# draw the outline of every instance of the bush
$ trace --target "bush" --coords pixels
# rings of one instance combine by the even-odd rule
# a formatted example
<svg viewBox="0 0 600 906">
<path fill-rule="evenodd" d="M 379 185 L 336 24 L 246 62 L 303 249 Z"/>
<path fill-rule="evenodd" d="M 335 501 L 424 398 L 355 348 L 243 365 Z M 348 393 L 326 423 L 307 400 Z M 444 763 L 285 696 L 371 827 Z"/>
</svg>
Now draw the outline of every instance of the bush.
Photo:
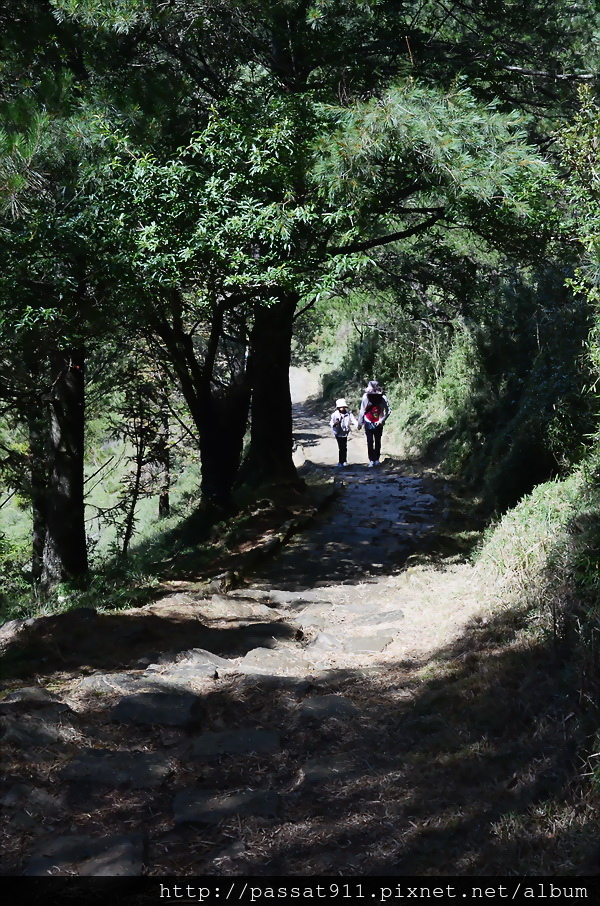
<svg viewBox="0 0 600 906">
<path fill-rule="evenodd" d="M 0 624 L 12 619 L 19 618 L 25 614 L 30 603 L 31 592 L 30 571 L 30 553 L 24 544 L 10 544 L 5 537 L 0 536 Z"/>
<path fill-rule="evenodd" d="M 530 620 L 537 630 L 551 636 L 557 651 L 569 668 L 579 701 L 596 715 L 600 704 L 600 451 L 595 449 L 571 476 L 539 485 L 487 532 L 478 557 L 477 570 L 492 580 L 503 601 L 516 602 L 529 608 Z"/>
</svg>

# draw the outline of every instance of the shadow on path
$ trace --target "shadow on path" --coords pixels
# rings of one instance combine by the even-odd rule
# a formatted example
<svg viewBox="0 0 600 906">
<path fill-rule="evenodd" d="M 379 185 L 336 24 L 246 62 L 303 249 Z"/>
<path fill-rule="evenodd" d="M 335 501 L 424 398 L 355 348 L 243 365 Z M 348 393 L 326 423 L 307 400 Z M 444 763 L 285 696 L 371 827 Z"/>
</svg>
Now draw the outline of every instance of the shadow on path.
<svg viewBox="0 0 600 906">
<path fill-rule="evenodd" d="M 272 560 L 253 573 L 252 580 L 257 586 L 297 590 L 326 585 L 360 582 L 398 571 L 412 552 L 426 549 L 439 517 L 440 502 L 426 489 L 421 479 L 403 474 L 402 466 L 388 459 L 384 465 L 374 469 L 361 465 L 340 469 L 320 465 L 321 470 L 334 469 L 340 492 L 336 499 L 308 530 L 297 536 Z"/>
<path fill-rule="evenodd" d="M 339 669 L 302 680 L 258 676 L 222 678 L 202 694 L 202 728 L 194 730 L 116 725 L 100 700 L 62 719 L 77 732 L 73 742 L 57 741 L 32 754 L 18 752 L 18 740 L 7 747 L 2 795 L 11 794 L 6 833 L 25 815 L 16 804 L 20 788 L 46 794 L 43 808 L 29 792 L 26 810 L 40 818 L 14 837 L 19 849 L 5 851 L 4 872 L 21 871 L 44 834 L 143 834 L 150 875 L 178 877 L 212 875 L 291 876 L 330 875 L 447 876 L 576 875 L 593 871 L 573 858 L 598 846 L 594 803 L 579 800 L 573 780 L 580 740 L 568 731 L 573 706 L 561 688 L 561 665 L 549 644 L 520 644 L 515 620 L 508 615 L 468 629 L 462 638 L 440 654 L 435 678 L 397 664 L 381 674 Z M 171 764 L 168 779 L 146 788 L 105 780 L 84 782 L 64 779 L 57 785 L 63 766 L 83 749 L 99 747 L 120 757 L 144 755 Z M 249 789 L 274 795 L 272 815 L 226 815 L 206 823 L 173 821 L 173 798 L 236 794 Z M 198 734 L 244 727 L 277 730 L 281 743 L 277 752 L 201 756 L 197 750 Z"/>
</svg>

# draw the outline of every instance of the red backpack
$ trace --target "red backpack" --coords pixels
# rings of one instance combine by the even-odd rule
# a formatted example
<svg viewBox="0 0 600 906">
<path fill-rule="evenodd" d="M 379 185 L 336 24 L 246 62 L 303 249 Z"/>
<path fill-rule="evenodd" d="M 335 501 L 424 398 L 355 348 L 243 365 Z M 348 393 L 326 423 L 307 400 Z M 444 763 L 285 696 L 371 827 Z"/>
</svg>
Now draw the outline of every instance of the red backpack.
<svg viewBox="0 0 600 906">
<path fill-rule="evenodd" d="M 364 418 L 371 423 L 375 423 L 382 417 L 383 411 L 383 400 L 381 394 L 368 394 L 368 400 L 369 400 L 365 409 Z"/>
</svg>

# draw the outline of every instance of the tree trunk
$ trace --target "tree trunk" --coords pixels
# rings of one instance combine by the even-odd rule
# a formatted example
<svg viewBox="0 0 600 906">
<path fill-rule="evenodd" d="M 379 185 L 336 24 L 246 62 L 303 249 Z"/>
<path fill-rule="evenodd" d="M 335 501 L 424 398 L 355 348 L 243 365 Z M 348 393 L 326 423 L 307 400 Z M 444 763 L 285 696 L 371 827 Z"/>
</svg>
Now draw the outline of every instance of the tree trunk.
<svg viewBox="0 0 600 906">
<path fill-rule="evenodd" d="M 28 418 L 31 498 L 32 516 L 32 563 L 31 572 L 34 586 L 38 586 L 43 570 L 43 554 L 46 534 L 47 516 L 47 499 L 48 473 L 47 467 L 48 425 L 45 411 L 39 411 L 34 412 L 30 409 L 28 413 Z"/>
<path fill-rule="evenodd" d="M 138 446 L 136 451 L 134 475 L 131 483 L 121 551 L 121 556 L 124 560 L 128 557 L 129 547 L 134 532 L 135 524 L 135 514 L 140 495 L 145 455 L 145 446 L 143 440 Z"/>
<path fill-rule="evenodd" d="M 243 450 L 244 439 L 247 429 L 251 395 L 251 389 L 247 379 L 237 384 L 233 385 L 222 391 L 215 393 L 213 397 L 213 407 L 218 413 L 219 435 L 217 453 L 221 480 L 230 495 L 239 471 Z"/>
<path fill-rule="evenodd" d="M 51 389 L 49 471 L 47 502 L 46 534 L 43 555 L 42 588 L 47 591 L 57 584 L 66 581 L 81 583 L 86 579 L 88 569 L 84 514 L 84 353 L 81 349 L 62 352 L 56 351 L 51 358 Z"/>
<path fill-rule="evenodd" d="M 289 294 L 278 301 L 257 308 L 251 336 L 251 379 L 252 387 L 250 447 L 240 475 L 242 481 L 257 486 L 264 484 L 300 484 L 293 461 L 293 429 L 289 375 L 293 321 L 298 299 L 297 294 Z"/>
<path fill-rule="evenodd" d="M 244 437 L 247 425 L 250 400 L 250 388 L 245 382 L 215 392 L 204 381 L 196 394 L 195 405 L 189 407 L 200 438 L 202 476 L 201 485 L 203 499 L 226 509 L 231 508 L 231 493 L 239 468 L 242 454 Z"/>
<path fill-rule="evenodd" d="M 248 416 L 250 392 L 246 381 L 217 393 L 212 388 L 214 365 L 222 332 L 224 304 L 216 306 L 211 325 L 211 331 L 203 362 L 198 361 L 192 337 L 184 330 L 178 310 L 178 300 L 174 297 L 171 301 L 172 322 L 157 320 L 155 328 L 164 345 L 196 428 L 199 442 L 202 474 L 201 491 L 204 501 L 228 509 L 231 504 L 231 492 L 239 467 Z"/>
<path fill-rule="evenodd" d="M 170 452 L 170 429 L 169 414 L 167 409 L 166 402 L 163 401 L 160 413 L 160 425 L 158 441 L 158 450 L 157 461 L 159 469 L 159 489 L 158 512 L 159 519 L 167 518 L 170 514 L 171 457 Z"/>
</svg>

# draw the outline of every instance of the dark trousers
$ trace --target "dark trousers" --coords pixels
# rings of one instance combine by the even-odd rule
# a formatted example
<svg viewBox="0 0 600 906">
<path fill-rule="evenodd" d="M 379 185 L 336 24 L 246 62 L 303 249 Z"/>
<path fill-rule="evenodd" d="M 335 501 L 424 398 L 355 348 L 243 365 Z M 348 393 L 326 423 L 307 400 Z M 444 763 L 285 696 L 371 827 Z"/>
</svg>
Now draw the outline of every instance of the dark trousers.
<svg viewBox="0 0 600 906">
<path fill-rule="evenodd" d="M 347 436 L 336 436 L 338 446 L 339 454 L 339 463 L 343 463 L 347 461 L 347 445 L 348 441 Z"/>
<path fill-rule="evenodd" d="M 373 428 L 367 427 L 365 422 L 365 432 L 367 441 L 368 457 L 371 462 L 379 460 L 380 456 L 382 432 L 383 432 L 383 425 L 379 425 Z"/>
</svg>

